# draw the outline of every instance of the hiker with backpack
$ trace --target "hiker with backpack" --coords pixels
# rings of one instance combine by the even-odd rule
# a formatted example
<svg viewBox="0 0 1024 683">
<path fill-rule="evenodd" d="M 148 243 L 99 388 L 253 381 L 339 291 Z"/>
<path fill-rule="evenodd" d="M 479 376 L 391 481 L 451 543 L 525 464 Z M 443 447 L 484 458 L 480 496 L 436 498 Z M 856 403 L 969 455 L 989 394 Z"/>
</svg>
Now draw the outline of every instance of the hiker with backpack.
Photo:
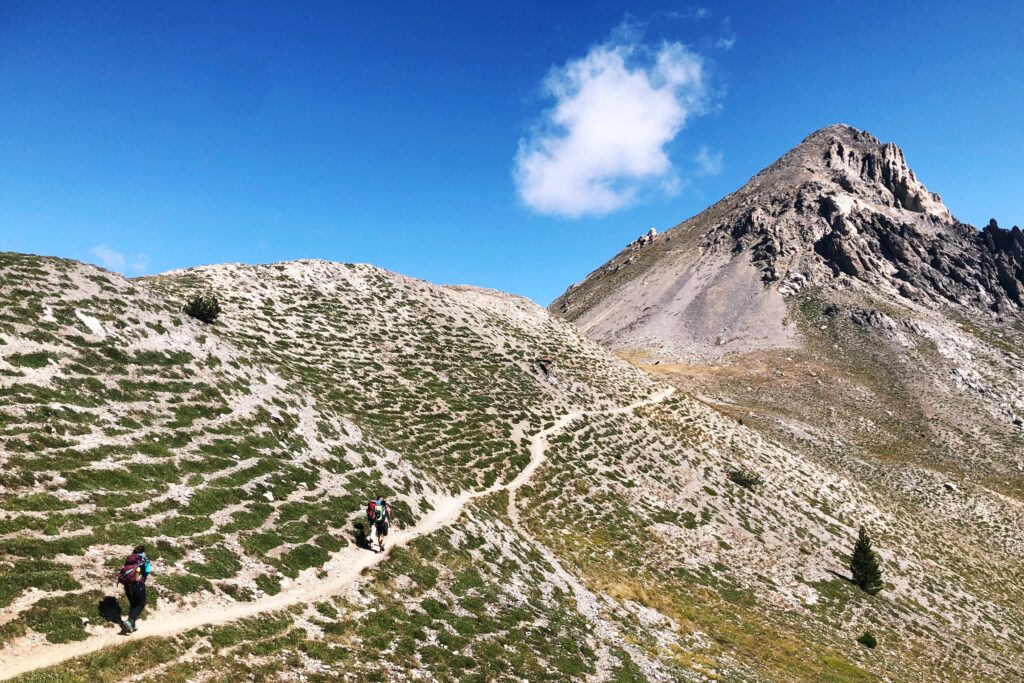
<svg viewBox="0 0 1024 683">
<path fill-rule="evenodd" d="M 129 635 L 137 630 L 136 621 L 146 606 L 146 580 L 151 572 L 151 564 L 145 553 L 145 546 L 141 545 L 135 547 L 132 553 L 125 561 L 118 575 L 117 580 L 123 587 L 129 603 L 128 619 L 121 621 L 122 635 Z"/>
<path fill-rule="evenodd" d="M 389 531 L 389 528 L 392 517 L 390 504 L 382 497 L 378 497 L 368 502 L 367 509 L 367 521 L 370 528 L 370 532 L 367 538 L 368 546 L 372 549 L 375 542 L 379 545 L 380 552 L 383 552 L 385 548 L 384 543 Z"/>
</svg>

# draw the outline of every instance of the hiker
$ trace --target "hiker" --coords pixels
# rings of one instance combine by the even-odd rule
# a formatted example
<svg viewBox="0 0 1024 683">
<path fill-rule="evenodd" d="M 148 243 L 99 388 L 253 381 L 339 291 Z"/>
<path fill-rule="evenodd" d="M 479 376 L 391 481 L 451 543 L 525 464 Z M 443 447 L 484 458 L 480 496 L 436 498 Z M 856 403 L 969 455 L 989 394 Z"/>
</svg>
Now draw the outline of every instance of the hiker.
<svg viewBox="0 0 1024 683">
<path fill-rule="evenodd" d="M 388 535 L 391 518 L 391 506 L 383 497 L 379 496 L 376 499 L 369 501 L 367 508 L 367 518 L 370 528 L 370 532 L 367 540 L 369 546 L 372 550 L 374 542 L 378 543 L 380 551 L 383 552 L 385 548 L 384 544 L 386 536 Z"/>
<path fill-rule="evenodd" d="M 129 635 L 137 630 L 136 621 L 146 606 L 146 593 L 145 582 L 151 572 L 151 566 L 145 552 L 145 546 L 137 545 L 125 561 L 118 575 L 118 582 L 123 585 L 126 596 L 129 602 L 129 611 L 127 620 L 121 621 L 122 635 Z"/>
</svg>

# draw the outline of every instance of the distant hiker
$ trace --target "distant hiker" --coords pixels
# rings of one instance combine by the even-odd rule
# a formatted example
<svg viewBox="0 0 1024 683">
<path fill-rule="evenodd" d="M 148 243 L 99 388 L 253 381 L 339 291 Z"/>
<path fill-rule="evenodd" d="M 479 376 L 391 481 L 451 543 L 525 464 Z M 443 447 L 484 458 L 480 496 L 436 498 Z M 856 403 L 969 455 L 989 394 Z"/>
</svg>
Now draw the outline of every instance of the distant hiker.
<svg viewBox="0 0 1024 683">
<path fill-rule="evenodd" d="M 385 539 L 389 532 L 389 527 L 391 519 L 391 505 L 382 497 L 378 497 L 368 502 L 367 509 L 367 520 L 370 528 L 370 532 L 367 541 L 371 550 L 375 541 L 379 546 L 380 551 L 383 552 L 385 548 Z"/>
<path fill-rule="evenodd" d="M 128 618 L 121 622 L 123 635 L 129 635 L 137 630 L 136 621 L 146 606 L 146 580 L 151 572 L 151 564 L 145 553 L 145 546 L 139 545 L 134 548 L 132 554 L 128 556 L 119 572 L 117 579 L 122 586 L 129 602 L 129 611 Z"/>
</svg>

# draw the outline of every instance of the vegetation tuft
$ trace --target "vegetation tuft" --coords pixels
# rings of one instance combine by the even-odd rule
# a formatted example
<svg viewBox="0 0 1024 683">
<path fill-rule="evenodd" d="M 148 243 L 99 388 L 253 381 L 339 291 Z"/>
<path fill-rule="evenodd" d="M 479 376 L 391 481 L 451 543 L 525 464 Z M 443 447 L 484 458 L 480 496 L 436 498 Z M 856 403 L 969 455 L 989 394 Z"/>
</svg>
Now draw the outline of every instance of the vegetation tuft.
<svg viewBox="0 0 1024 683">
<path fill-rule="evenodd" d="M 874 649 L 877 645 L 877 640 L 874 634 L 870 631 L 865 631 L 862 635 L 857 638 L 857 642 L 866 647 L 870 649 Z"/>
<path fill-rule="evenodd" d="M 213 294 L 205 296 L 201 295 L 197 295 L 188 300 L 184 308 L 184 312 L 188 315 L 207 324 L 211 324 L 215 322 L 221 313 L 221 308 L 218 300 Z"/>
<path fill-rule="evenodd" d="M 762 479 L 760 475 L 745 469 L 737 469 L 729 471 L 728 476 L 729 480 L 742 487 L 748 489 L 753 489 L 762 483 Z"/>
</svg>

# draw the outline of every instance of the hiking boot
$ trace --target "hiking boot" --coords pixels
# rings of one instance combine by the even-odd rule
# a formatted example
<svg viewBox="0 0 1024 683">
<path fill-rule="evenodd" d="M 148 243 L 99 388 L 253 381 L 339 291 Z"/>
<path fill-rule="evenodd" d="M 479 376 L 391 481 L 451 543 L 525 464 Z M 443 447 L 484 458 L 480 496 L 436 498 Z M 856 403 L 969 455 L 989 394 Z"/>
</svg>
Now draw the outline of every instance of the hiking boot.
<svg viewBox="0 0 1024 683">
<path fill-rule="evenodd" d="M 138 630 L 136 624 L 135 620 L 129 620 L 126 622 L 129 628 L 132 633 L 136 632 Z"/>
<path fill-rule="evenodd" d="M 121 621 L 121 631 L 119 635 L 131 635 L 133 629 L 129 626 L 129 622 L 125 621 Z"/>
</svg>

